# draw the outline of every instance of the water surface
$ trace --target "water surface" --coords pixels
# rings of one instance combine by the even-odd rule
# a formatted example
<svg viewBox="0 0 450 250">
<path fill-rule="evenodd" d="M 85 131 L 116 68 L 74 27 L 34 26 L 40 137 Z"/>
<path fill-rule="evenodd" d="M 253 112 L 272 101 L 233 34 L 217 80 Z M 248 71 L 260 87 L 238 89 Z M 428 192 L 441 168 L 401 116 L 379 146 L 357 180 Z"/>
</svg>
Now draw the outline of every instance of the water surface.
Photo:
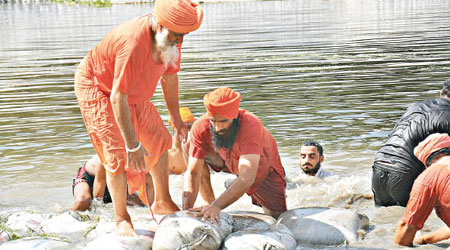
<svg viewBox="0 0 450 250">
<path fill-rule="evenodd" d="M 185 37 L 182 53 L 182 69 L 179 74 L 180 82 L 180 104 L 188 107 L 198 116 L 203 113 L 202 98 L 204 94 L 220 86 L 230 86 L 243 95 L 241 106 L 255 113 L 276 138 L 290 182 L 288 192 L 288 207 L 309 206 L 347 207 L 367 214 L 373 224 L 373 229 L 360 246 L 390 248 L 395 227 L 403 212 L 402 208 L 374 208 L 373 201 L 358 197 L 371 194 L 370 187 L 371 164 L 375 153 L 408 105 L 415 102 L 437 97 L 443 81 L 450 76 L 450 2 L 445 0 L 399 1 L 366 0 L 331 1 L 298 0 L 294 1 L 265 1 L 204 3 L 205 17 L 201 29 Z M 86 54 L 112 27 L 132 18 L 152 11 L 153 5 L 118 5 L 106 8 L 58 4 L 45 2 L 35 3 L 0 2 L 0 117 L 0 211 L 11 211 L 24 209 L 52 212 L 58 207 L 67 208 L 72 201 L 71 184 L 76 171 L 94 152 L 86 132 L 73 91 L 73 75 L 77 64 Z M 340 179 L 320 181 L 296 177 L 298 148 L 302 141 L 313 139 L 323 144 L 325 151 L 324 167 L 339 174 Z M 169 116 L 159 87 L 152 100 L 165 121 Z M 181 177 L 171 176 L 173 199 L 180 203 Z M 229 208 L 259 210 L 249 204 L 247 196 Z M 441 223 L 434 214 L 424 229 L 436 229 Z M 218 180 L 226 180 L 227 176 L 215 175 Z M 218 183 L 215 188 L 220 191 L 224 190 Z"/>
</svg>

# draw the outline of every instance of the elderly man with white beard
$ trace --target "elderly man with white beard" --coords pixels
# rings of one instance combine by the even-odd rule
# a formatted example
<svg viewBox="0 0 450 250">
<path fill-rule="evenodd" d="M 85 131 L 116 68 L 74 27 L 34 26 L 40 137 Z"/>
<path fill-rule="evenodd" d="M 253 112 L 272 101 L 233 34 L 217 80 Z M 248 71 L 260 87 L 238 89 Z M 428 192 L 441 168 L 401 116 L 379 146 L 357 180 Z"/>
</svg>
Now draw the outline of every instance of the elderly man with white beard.
<svg viewBox="0 0 450 250">
<path fill-rule="evenodd" d="M 127 187 L 130 194 L 139 191 L 139 196 L 143 202 L 147 204 L 152 212 L 159 214 L 167 214 L 179 210 L 169 194 L 167 150 L 171 148 L 171 137 L 155 107 L 149 100 L 154 94 L 158 82 L 160 80 L 166 102 L 177 136 L 186 141 L 187 129 L 179 114 L 178 87 L 178 78 L 177 73 L 180 69 L 180 50 L 184 35 L 196 30 L 200 27 L 203 16 L 202 8 L 189 0 L 155 0 L 154 13 L 135 18 L 112 29 L 88 54 L 81 62 L 75 74 L 75 92 L 89 137 L 106 171 L 106 180 L 112 199 L 116 216 L 116 231 L 119 236 L 135 236 L 136 233 L 126 207 Z"/>
</svg>

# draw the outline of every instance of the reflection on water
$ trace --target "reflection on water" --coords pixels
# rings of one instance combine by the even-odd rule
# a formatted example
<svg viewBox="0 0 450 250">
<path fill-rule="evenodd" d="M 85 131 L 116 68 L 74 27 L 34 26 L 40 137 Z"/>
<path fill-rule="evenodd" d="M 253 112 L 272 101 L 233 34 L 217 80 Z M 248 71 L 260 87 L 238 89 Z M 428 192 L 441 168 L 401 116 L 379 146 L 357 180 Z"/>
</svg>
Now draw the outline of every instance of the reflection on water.
<svg viewBox="0 0 450 250">
<path fill-rule="evenodd" d="M 201 96 L 219 86 L 229 86 L 243 93 L 242 106 L 258 115 L 277 140 L 288 174 L 295 175 L 298 144 L 307 139 L 316 139 L 324 145 L 326 158 L 324 165 L 346 177 L 356 174 L 367 184 L 363 189 L 370 193 L 370 167 L 374 154 L 407 106 L 414 102 L 436 97 L 444 79 L 449 77 L 450 63 L 450 2 L 445 0 L 425 1 L 321 1 L 300 0 L 296 1 L 269 1 L 210 3 L 204 3 L 205 17 L 201 29 L 187 36 L 183 45 L 182 69 L 180 73 L 180 105 L 189 106 L 198 117 L 204 110 Z M 48 3 L 0 3 L 0 112 L 0 207 L 34 206 L 45 207 L 51 203 L 71 203 L 70 184 L 77 168 L 94 153 L 84 127 L 73 91 L 73 75 L 77 63 L 103 36 L 111 27 L 139 15 L 151 12 L 153 5 L 122 5 L 109 8 L 96 8 Z M 159 88 L 153 100 L 165 120 L 169 116 Z M 292 201 L 293 206 L 309 206 L 307 199 Z M 312 185 L 324 189 L 339 187 L 329 182 L 327 187 Z M 48 196 L 43 200 L 41 190 L 47 190 Z M 375 210 L 367 209 L 367 213 L 377 216 Z M 366 201 L 363 206 L 372 207 L 372 201 Z"/>
</svg>

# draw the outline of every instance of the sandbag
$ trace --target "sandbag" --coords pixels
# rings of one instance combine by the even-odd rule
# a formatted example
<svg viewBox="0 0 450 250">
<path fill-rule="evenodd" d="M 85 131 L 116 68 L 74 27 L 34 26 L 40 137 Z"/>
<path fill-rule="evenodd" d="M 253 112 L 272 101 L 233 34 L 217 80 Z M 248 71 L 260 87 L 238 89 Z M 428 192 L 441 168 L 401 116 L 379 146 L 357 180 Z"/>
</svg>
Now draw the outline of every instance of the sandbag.
<svg viewBox="0 0 450 250">
<path fill-rule="evenodd" d="M 64 233 L 85 232 L 92 224 L 90 220 L 85 221 L 81 221 L 75 218 L 68 212 L 62 214 L 54 216 L 42 222 L 41 223 L 43 231 L 49 233 L 54 233 L 59 234 Z"/>
<path fill-rule="evenodd" d="M 255 212 L 247 211 L 233 211 L 229 213 L 233 218 L 233 227 L 232 232 L 236 232 L 245 229 L 250 228 L 254 228 L 258 229 L 267 230 L 269 229 L 271 225 L 275 224 L 276 220 L 272 217 L 269 215 Z"/>
<path fill-rule="evenodd" d="M 153 238 L 153 232 L 146 230 L 142 230 L 136 229 L 137 237 L 120 237 L 113 233 L 108 233 L 100 236 L 94 240 L 89 243 L 83 250 L 143 250 L 143 249 L 147 250 L 152 249 Z"/>
<path fill-rule="evenodd" d="M 24 238 L 17 240 L 9 241 L 0 245 L 0 250 L 37 250 L 58 249 L 62 249 L 67 246 L 68 246 L 69 243 L 61 241 L 47 239 L 41 238 L 43 239 L 30 239 Z"/>
<path fill-rule="evenodd" d="M 300 208 L 289 210 L 280 215 L 276 224 L 282 224 L 288 227 L 293 234 L 296 240 L 298 245 L 336 245 L 353 243 L 357 241 L 360 233 L 364 232 L 369 223 L 368 217 L 353 211 L 339 208 L 323 208 L 318 207 L 314 208 Z"/>
<path fill-rule="evenodd" d="M 293 235 L 287 227 L 281 224 L 280 224 L 270 226 L 268 229 L 256 228 L 247 228 L 231 234 L 225 239 L 224 243 L 223 250 L 259 250 L 263 249 L 268 250 L 295 250 L 296 246 L 297 245 Z"/>
<path fill-rule="evenodd" d="M 12 214 L 11 215 L 7 217 L 7 221 L 4 226 L 19 234 L 24 234 L 30 230 L 35 231 L 33 232 L 43 233 L 41 223 L 49 216 L 44 216 L 44 215 L 26 212 L 20 212 Z"/>
<path fill-rule="evenodd" d="M 216 223 L 213 224 L 209 222 L 201 220 L 201 217 L 195 217 L 189 212 L 180 211 L 164 217 L 156 231 L 153 243 L 153 249 L 158 250 L 181 250 L 185 249 L 194 250 L 210 250 L 219 249 L 220 245 L 227 235 L 231 233 L 233 220 L 231 216 L 225 213 L 220 213 L 220 225 Z"/>
</svg>

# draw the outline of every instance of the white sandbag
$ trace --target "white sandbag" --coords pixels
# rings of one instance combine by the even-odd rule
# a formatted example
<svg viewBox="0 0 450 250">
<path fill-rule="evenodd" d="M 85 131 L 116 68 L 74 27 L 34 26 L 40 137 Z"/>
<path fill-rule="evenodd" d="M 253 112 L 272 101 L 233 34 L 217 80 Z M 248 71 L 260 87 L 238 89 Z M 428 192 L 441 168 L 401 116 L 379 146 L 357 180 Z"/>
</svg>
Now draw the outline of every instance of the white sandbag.
<svg viewBox="0 0 450 250">
<path fill-rule="evenodd" d="M 263 249 L 284 250 L 295 250 L 297 245 L 293 235 L 287 227 L 281 224 L 269 226 L 268 230 L 258 228 L 248 228 L 231 234 L 225 239 L 224 243 L 223 250 L 259 250 Z"/>
<path fill-rule="evenodd" d="M 180 211 L 173 214 L 167 215 L 161 222 L 155 234 L 153 245 L 153 249 L 158 250 L 181 250 L 185 249 L 194 250 L 210 250 L 219 249 L 222 242 L 232 230 L 233 217 L 225 213 L 220 213 L 220 224 L 203 221 L 199 217 L 195 217 L 182 211 Z"/>
<path fill-rule="evenodd" d="M 7 223 L 4 225 L 8 228 L 19 234 L 23 234 L 31 230 L 35 232 L 42 233 L 42 228 L 41 224 L 48 216 L 26 212 L 19 212 L 13 214 L 8 217 L 7 218 Z"/>
<path fill-rule="evenodd" d="M 9 241 L 0 245 L 0 250 L 44 250 L 57 249 L 61 249 L 68 245 L 69 243 L 61 241 L 45 239 L 30 239 L 25 238 L 17 240 Z"/>
<path fill-rule="evenodd" d="M 276 221 L 274 218 L 269 215 L 255 212 L 247 211 L 234 211 L 229 213 L 233 218 L 233 228 L 232 232 L 236 232 L 245 229 L 249 228 L 253 228 L 265 230 L 268 230 Z"/>
<path fill-rule="evenodd" d="M 152 249 L 153 239 L 153 232 L 147 230 L 143 230 L 137 229 L 138 237 L 120 237 L 113 233 L 108 233 L 100 236 L 94 240 L 89 243 L 83 250 L 140 250 L 144 249 L 147 250 Z"/>
<path fill-rule="evenodd" d="M 93 221 L 87 221 L 83 222 L 76 219 L 68 212 L 62 214 L 54 216 L 46 220 L 41 223 L 44 232 L 51 233 L 57 233 L 55 234 L 63 233 L 84 232 L 90 227 Z"/>
<path fill-rule="evenodd" d="M 280 215 L 276 224 L 283 224 L 288 227 L 293 234 L 296 240 L 298 245 L 336 245 L 353 243 L 357 241 L 360 233 L 362 233 L 369 223 L 368 217 L 353 211 L 339 208 L 300 208 L 289 210 Z"/>
</svg>

